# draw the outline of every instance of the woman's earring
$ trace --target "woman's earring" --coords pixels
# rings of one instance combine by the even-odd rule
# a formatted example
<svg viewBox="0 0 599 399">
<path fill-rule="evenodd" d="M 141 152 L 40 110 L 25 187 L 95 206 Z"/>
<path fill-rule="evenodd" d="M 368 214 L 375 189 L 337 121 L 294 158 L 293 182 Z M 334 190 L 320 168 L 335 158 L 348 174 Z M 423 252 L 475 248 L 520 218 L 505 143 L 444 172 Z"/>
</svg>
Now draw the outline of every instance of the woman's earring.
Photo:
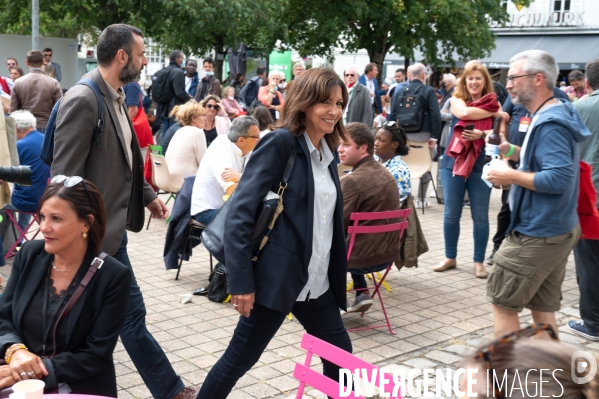
<svg viewBox="0 0 599 399">
<path fill-rule="evenodd" d="M 85 240 L 88 236 L 88 233 L 86 232 L 83 233 L 83 237 Z"/>
</svg>

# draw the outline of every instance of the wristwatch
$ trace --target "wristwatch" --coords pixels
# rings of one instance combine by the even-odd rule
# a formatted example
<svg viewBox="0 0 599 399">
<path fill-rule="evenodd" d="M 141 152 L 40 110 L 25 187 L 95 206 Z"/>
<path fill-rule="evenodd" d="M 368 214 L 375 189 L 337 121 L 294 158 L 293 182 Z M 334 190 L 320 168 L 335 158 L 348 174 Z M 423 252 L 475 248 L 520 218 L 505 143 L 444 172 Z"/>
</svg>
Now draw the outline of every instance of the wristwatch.
<svg viewBox="0 0 599 399">
<path fill-rule="evenodd" d="M 481 139 L 482 139 L 484 140 L 486 136 L 486 134 L 484 130 L 481 130 L 482 134 Z"/>
</svg>

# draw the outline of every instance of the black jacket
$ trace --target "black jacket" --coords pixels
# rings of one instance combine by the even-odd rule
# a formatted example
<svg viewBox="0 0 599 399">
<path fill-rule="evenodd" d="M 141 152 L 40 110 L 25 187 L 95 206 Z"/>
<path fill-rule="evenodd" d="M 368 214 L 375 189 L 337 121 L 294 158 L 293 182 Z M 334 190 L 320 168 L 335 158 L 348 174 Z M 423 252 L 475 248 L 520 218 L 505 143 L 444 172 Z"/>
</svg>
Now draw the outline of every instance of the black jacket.
<svg viewBox="0 0 599 399">
<path fill-rule="evenodd" d="M 423 100 L 424 112 L 425 112 L 422 132 L 427 132 L 431 133 L 431 138 L 436 139 L 440 138 L 441 128 L 441 123 L 440 110 L 435 90 L 433 87 L 424 85 L 420 80 L 412 80 L 408 87 L 413 94 L 416 90 Z M 397 91 L 394 95 L 387 121 L 396 121 L 396 108 L 398 103 L 397 98 L 402 95 Z"/>
<path fill-rule="evenodd" d="M 127 314 L 131 277 L 131 271 L 113 258 L 108 256 L 66 318 L 60 323 L 67 322 L 66 348 L 58 350 L 59 354 L 52 358 L 42 360 L 49 373 L 44 379 L 46 390 L 55 389 L 58 383 L 67 383 L 74 393 L 117 397 L 117 392 L 113 353 Z M 44 280 L 51 265 L 52 255 L 45 252 L 43 239 L 26 242 L 15 258 L 10 278 L 0 301 L 0 345 L 2 357 L 7 347 L 15 343 L 22 343 L 31 348 L 22 338 L 22 320 L 30 302 Z M 95 256 L 88 251 L 77 276 L 84 275 Z"/>
<path fill-rule="evenodd" d="M 234 195 L 225 228 L 227 235 L 224 243 L 231 294 L 241 294 L 256 293 L 256 303 L 286 314 L 290 311 L 308 280 L 308 267 L 312 253 L 314 202 L 314 180 L 308 148 L 303 136 L 295 137 L 287 130 L 281 129 L 265 135 L 256 147 L 247 165 Z M 252 262 L 251 246 L 256 214 L 259 206 L 269 190 L 277 192 L 294 141 L 295 142 L 296 160 L 283 199 L 284 210 L 277 220 L 269 240 L 256 263 Z M 334 216 L 334 227 L 328 272 L 330 287 L 340 309 L 346 309 L 346 247 L 343 220 L 343 199 L 335 161 L 328 166 L 338 192 Z"/>
<path fill-rule="evenodd" d="M 171 99 L 168 103 L 157 103 L 156 113 L 157 118 L 163 117 L 164 118 L 168 118 L 170 113 L 175 105 L 183 104 L 190 100 L 191 96 L 185 91 L 185 73 L 176 63 L 172 62 L 166 68 L 168 71 L 170 81 L 168 85 L 169 89 L 173 95 Z"/>
</svg>

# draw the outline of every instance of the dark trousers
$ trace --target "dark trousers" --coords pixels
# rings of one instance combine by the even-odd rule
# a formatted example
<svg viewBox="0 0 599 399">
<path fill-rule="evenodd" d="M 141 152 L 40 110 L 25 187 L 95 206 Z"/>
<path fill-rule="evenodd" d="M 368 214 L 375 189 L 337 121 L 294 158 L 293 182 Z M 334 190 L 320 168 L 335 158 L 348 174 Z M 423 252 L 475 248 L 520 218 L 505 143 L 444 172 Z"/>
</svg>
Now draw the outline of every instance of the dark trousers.
<svg viewBox="0 0 599 399">
<path fill-rule="evenodd" d="M 511 213 L 508 202 L 509 194 L 509 190 L 503 190 L 501 200 L 502 198 L 502 207 L 497 217 L 497 229 L 495 234 L 492 240 L 494 244 L 493 248 L 493 252 L 497 251 L 505 238 L 510 223 Z"/>
<path fill-rule="evenodd" d="M 147 329 L 145 321 L 146 310 L 142 294 L 135 277 L 127 252 L 127 233 L 125 232 L 121 245 L 113 257 L 131 270 L 131 288 L 126 320 L 120 335 L 122 343 L 146 385 L 155 399 L 172 399 L 184 388 L 184 384 L 172 367 L 169 360 L 155 339 Z"/>
<path fill-rule="evenodd" d="M 580 294 L 579 304 L 581 317 L 587 329 L 591 332 L 595 333 L 599 332 L 599 240 L 590 240 L 580 239 L 574 248 L 575 261 L 577 280 L 579 286 Z"/>
<path fill-rule="evenodd" d="M 241 315 L 232 338 L 225 352 L 208 374 L 197 397 L 199 399 L 219 399 L 226 398 L 239 379 L 258 361 L 265 349 L 284 321 L 287 315 L 255 303 L 248 319 Z M 302 325 L 308 333 L 351 353 L 352 349 L 351 341 L 342 321 L 337 303 L 330 288 L 326 293 L 315 299 L 303 302 L 296 302 L 291 312 Z M 339 381 L 339 367 L 323 359 L 323 374 L 335 381 Z M 299 349 L 300 342 L 291 345 Z"/>
<path fill-rule="evenodd" d="M 356 294 L 356 297 L 363 291 L 367 290 L 367 284 L 366 280 L 365 275 L 368 274 L 381 271 L 386 269 L 389 263 L 382 264 L 363 268 L 357 269 L 349 269 L 352 279 L 353 283 L 354 283 L 353 288 Z"/>
</svg>

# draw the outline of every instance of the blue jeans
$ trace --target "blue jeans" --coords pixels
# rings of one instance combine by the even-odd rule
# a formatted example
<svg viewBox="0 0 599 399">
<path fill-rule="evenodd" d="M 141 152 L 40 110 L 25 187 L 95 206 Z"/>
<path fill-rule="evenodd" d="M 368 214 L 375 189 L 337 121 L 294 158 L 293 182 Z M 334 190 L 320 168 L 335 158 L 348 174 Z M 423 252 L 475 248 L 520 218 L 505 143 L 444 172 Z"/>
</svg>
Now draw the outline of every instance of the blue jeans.
<svg viewBox="0 0 599 399">
<path fill-rule="evenodd" d="M 164 135 L 169 128 L 175 123 L 173 119 L 169 118 L 164 118 L 163 116 L 162 120 L 161 131 L 161 137 L 164 137 Z"/>
<path fill-rule="evenodd" d="M 131 270 L 132 277 L 128 311 L 125 323 L 120 335 L 123 344 L 126 350 L 153 397 L 159 399 L 173 399 L 184 387 L 182 380 L 175 372 L 160 346 L 147 329 L 145 321 L 146 310 L 141 291 L 136 281 L 126 248 L 128 240 L 126 231 L 120 246 L 116 253 L 113 257 Z"/>
<path fill-rule="evenodd" d="M 471 173 L 468 180 L 454 175 L 451 169 L 442 168 L 440 171 L 444 194 L 444 226 L 445 252 L 446 258 L 455 260 L 457 257 L 457 247 L 460 231 L 460 220 L 462 213 L 464 196 L 467 189 L 471 206 L 471 213 L 473 221 L 474 255 L 474 262 L 483 263 L 489 234 L 489 222 L 488 218 L 490 195 L 491 190 L 481 178 L 481 173 Z"/>
<path fill-rule="evenodd" d="M 226 398 L 239 379 L 257 362 L 267 346 L 288 315 L 255 303 L 248 319 L 241 315 L 232 338 L 225 352 L 208 374 L 196 399 L 221 399 Z M 352 345 L 348 334 L 343 324 L 337 303 L 330 288 L 326 293 L 315 299 L 303 302 L 296 302 L 291 311 L 308 333 L 342 349 L 350 353 L 352 352 Z M 323 360 L 323 374 L 335 381 L 339 381 L 339 367 L 328 361 Z M 294 346 L 299 347 L 299 341 Z"/>
<path fill-rule="evenodd" d="M 386 269 L 389 263 L 382 264 L 363 268 L 357 269 L 349 269 L 353 282 L 353 288 L 355 289 L 356 297 L 363 291 L 367 289 L 367 283 L 365 277 L 366 274 L 368 274 L 381 271 Z"/>
<path fill-rule="evenodd" d="M 196 221 L 205 225 L 208 225 L 216 215 L 218 213 L 219 209 L 209 209 L 192 216 Z"/>
</svg>

